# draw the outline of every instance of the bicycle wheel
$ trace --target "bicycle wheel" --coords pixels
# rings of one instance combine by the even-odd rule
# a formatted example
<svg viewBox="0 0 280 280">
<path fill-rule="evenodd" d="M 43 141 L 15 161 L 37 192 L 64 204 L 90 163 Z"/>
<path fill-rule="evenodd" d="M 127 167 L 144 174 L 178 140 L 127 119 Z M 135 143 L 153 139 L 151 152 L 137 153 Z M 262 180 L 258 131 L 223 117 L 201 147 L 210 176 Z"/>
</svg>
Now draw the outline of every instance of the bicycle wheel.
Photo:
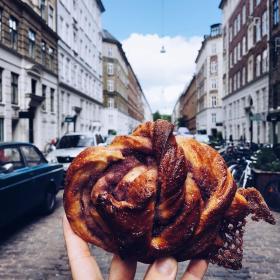
<svg viewBox="0 0 280 280">
<path fill-rule="evenodd" d="M 269 182 L 265 189 L 264 190 L 264 198 L 268 206 L 272 209 L 278 211 L 280 211 L 280 180 L 276 180 Z"/>
</svg>

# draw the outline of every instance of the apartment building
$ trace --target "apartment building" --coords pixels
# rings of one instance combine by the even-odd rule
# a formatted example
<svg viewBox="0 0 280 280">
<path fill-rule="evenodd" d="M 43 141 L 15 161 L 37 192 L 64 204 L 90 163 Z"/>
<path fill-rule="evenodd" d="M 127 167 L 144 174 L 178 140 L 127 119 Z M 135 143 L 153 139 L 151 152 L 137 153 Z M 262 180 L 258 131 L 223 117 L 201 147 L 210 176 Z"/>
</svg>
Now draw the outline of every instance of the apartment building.
<svg viewBox="0 0 280 280">
<path fill-rule="evenodd" d="M 103 134 L 117 133 L 118 134 L 126 134 L 131 133 L 136 126 L 145 120 L 146 116 L 150 119 L 151 118 L 151 114 L 149 106 L 147 108 L 147 102 L 139 82 L 123 50 L 121 43 L 111 34 L 107 30 L 103 30 L 103 63 L 104 105 Z"/>
<path fill-rule="evenodd" d="M 76 1 L 62 0 L 58 0 L 57 11 L 57 20 L 58 34 L 61 39 L 58 43 L 59 83 L 59 106 L 60 110 L 59 121 L 60 136 L 67 132 L 77 131 L 82 132 L 93 132 L 101 130 L 102 122 L 103 96 L 102 73 L 102 36 L 101 15 L 105 10 L 101 0 L 94 0 L 90 1 L 84 0 Z"/>
<path fill-rule="evenodd" d="M 223 20 L 222 24 L 223 32 L 223 57 L 224 61 L 223 74 L 223 95 L 224 135 L 226 139 L 243 140 L 258 143 L 265 143 L 269 141 L 269 126 L 267 122 L 268 102 L 268 82 L 269 60 L 269 50 L 268 46 L 269 36 L 269 21 L 268 0 L 222 0 L 219 6 L 223 14 Z"/>
<path fill-rule="evenodd" d="M 270 6 L 270 47 L 269 56 L 270 60 L 269 83 L 269 104 L 268 121 L 271 122 L 272 130 L 272 140 L 274 144 L 280 143 L 280 0 L 269 0 Z"/>
<path fill-rule="evenodd" d="M 223 127 L 222 126 L 223 119 L 222 112 L 221 98 L 222 92 L 222 67 L 223 63 L 222 48 L 222 37 L 221 24 L 213 24 L 210 29 L 210 35 L 205 35 L 196 60 L 196 93 L 197 103 L 196 126 L 197 132 L 201 134 L 213 135 L 217 132 L 221 132 Z"/>
<path fill-rule="evenodd" d="M 27 141 L 35 143 L 40 149 L 44 148 L 45 144 L 53 138 L 57 136 L 58 130 L 58 125 L 57 118 L 58 114 L 57 99 L 57 43 L 58 37 L 56 33 L 56 0 L 37 1 L 1 0 L 0 3 L 0 141 Z"/>
<path fill-rule="evenodd" d="M 197 104 L 196 83 L 196 76 L 194 75 L 192 79 L 187 85 L 183 92 L 179 98 L 180 108 L 180 117 L 184 126 L 187 127 L 190 132 L 194 134 L 196 133 L 196 118 Z"/>
</svg>

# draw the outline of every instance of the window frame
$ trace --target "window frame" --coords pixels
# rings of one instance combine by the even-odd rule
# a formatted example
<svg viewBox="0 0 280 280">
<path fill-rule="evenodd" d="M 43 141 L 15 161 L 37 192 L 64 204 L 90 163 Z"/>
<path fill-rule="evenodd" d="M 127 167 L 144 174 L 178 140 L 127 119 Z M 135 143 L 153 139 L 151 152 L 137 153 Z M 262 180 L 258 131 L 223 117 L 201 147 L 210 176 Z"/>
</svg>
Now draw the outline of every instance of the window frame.
<svg viewBox="0 0 280 280">
<path fill-rule="evenodd" d="M 19 103 L 19 98 L 18 94 L 19 88 L 18 83 L 19 85 L 19 75 L 17 73 L 11 72 L 11 104 L 16 105 L 20 104 Z"/>
<path fill-rule="evenodd" d="M 9 21 L 9 28 L 10 38 L 10 42 L 12 49 L 17 50 L 18 48 L 18 21 L 14 16 L 10 16 Z"/>
</svg>

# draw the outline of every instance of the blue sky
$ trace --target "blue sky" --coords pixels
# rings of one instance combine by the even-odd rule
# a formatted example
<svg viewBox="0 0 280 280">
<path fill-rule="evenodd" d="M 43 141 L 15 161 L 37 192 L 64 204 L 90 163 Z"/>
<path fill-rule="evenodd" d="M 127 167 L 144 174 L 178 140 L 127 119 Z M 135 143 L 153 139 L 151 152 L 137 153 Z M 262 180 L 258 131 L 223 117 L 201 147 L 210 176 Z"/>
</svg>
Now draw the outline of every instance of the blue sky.
<svg viewBox="0 0 280 280">
<path fill-rule="evenodd" d="M 131 65 L 135 72 L 153 111 L 159 110 L 162 113 L 171 114 L 178 97 L 191 79 L 195 71 L 195 60 L 204 35 L 209 33 L 211 24 L 221 22 L 221 11 L 218 7 L 221 0 L 102 0 L 106 10 L 102 16 L 102 26 L 106 29 L 120 41 Z M 165 54 L 161 54 L 160 50 L 163 44 L 167 50 Z"/>
<path fill-rule="evenodd" d="M 209 26 L 213 23 L 219 22 L 221 11 L 217 8 L 221 0 L 135 0 L 102 0 L 106 10 L 102 17 L 103 27 L 107 29 L 120 40 L 124 40 L 132 33 L 152 34 L 157 33 L 162 35 L 162 29 L 164 29 L 164 35 L 180 35 L 188 37 L 196 35 L 203 35 L 209 31 Z M 161 7 L 163 2 L 164 9 Z"/>
</svg>

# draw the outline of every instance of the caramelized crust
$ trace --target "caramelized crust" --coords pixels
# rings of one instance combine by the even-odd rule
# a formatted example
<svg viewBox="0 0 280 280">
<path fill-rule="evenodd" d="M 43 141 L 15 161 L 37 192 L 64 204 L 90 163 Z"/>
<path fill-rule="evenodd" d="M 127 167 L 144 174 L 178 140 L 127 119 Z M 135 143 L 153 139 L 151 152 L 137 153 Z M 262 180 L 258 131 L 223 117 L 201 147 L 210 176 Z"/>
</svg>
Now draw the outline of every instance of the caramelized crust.
<svg viewBox="0 0 280 280">
<path fill-rule="evenodd" d="M 179 261 L 198 258 L 205 258 L 213 262 L 228 268 L 237 269 L 241 268 L 243 234 L 246 216 L 253 213 L 252 220 L 262 219 L 272 224 L 276 223 L 259 192 L 255 188 L 243 189 L 238 189 L 222 157 L 212 148 L 195 140 L 173 135 L 173 125 L 166 121 L 159 120 L 155 122 L 148 122 L 138 126 L 131 136 L 117 136 L 112 144 L 107 147 L 95 147 L 87 148 L 74 159 L 67 172 L 64 196 L 64 205 L 67 217 L 73 230 L 83 239 L 108 251 L 118 254 L 124 258 L 134 259 L 146 263 L 151 263 L 157 258 L 167 256 L 173 256 Z"/>
</svg>

